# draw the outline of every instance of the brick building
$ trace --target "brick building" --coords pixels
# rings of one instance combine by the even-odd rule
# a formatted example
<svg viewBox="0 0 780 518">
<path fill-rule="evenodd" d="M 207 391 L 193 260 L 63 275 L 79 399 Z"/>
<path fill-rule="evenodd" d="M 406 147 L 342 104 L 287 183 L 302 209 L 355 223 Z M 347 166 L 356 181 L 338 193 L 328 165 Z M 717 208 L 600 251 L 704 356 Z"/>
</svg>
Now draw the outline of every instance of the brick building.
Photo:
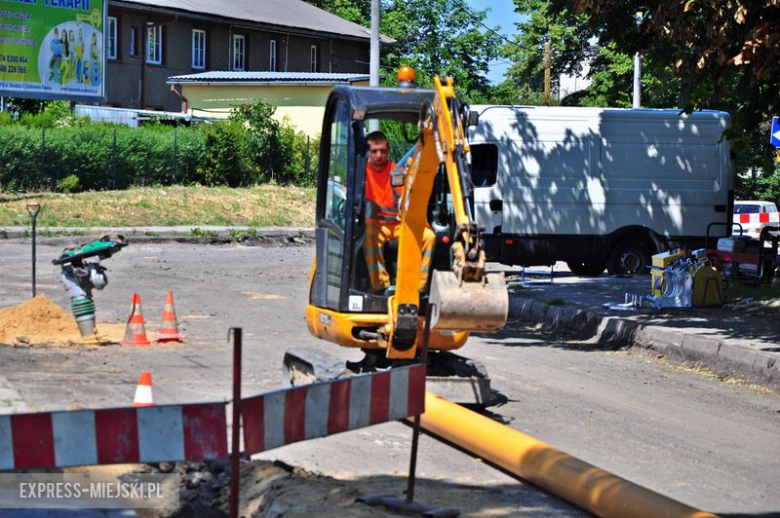
<svg viewBox="0 0 780 518">
<path fill-rule="evenodd" d="M 178 91 L 166 82 L 169 77 L 211 71 L 304 72 L 309 73 L 368 73 L 370 30 L 317 8 L 301 0 L 109 0 L 106 31 L 107 81 L 107 105 L 115 107 L 180 111 L 182 104 Z M 382 43 L 391 43 L 390 39 L 382 38 Z"/>
</svg>

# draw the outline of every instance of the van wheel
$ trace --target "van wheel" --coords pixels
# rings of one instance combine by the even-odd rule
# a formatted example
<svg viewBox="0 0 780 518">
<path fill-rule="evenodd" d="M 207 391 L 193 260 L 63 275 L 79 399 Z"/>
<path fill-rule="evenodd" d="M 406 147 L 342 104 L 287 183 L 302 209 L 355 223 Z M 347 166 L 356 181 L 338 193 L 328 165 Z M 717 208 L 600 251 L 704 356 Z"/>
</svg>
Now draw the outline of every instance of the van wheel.
<svg viewBox="0 0 780 518">
<path fill-rule="evenodd" d="M 604 270 L 606 266 L 604 262 L 595 263 L 576 261 L 570 261 L 566 263 L 571 272 L 580 277 L 592 277 L 599 276 Z"/>
<path fill-rule="evenodd" d="M 651 253 L 647 246 L 641 242 L 637 241 L 624 241 L 618 243 L 613 250 L 608 261 L 607 267 L 609 274 L 618 275 L 649 274 L 647 267 L 651 261 Z"/>
</svg>

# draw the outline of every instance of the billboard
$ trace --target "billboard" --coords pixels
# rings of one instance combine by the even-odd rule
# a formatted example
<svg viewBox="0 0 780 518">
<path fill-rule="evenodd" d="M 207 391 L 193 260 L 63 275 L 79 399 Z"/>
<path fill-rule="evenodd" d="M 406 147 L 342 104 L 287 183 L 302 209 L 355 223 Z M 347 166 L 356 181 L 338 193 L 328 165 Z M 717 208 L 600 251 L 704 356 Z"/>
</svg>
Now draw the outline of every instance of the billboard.
<svg viewBox="0 0 780 518">
<path fill-rule="evenodd" d="M 0 0 L 0 95 L 32 98 L 101 101 L 105 96 L 105 0 Z"/>
</svg>

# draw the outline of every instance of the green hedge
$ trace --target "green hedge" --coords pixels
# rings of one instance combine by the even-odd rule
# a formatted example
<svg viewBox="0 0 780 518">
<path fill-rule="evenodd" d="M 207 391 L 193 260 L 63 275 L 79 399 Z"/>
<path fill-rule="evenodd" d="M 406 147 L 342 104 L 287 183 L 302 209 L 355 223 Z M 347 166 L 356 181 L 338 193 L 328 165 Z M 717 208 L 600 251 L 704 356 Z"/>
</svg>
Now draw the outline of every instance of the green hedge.
<svg viewBox="0 0 780 518">
<path fill-rule="evenodd" d="M 240 186 L 246 186 L 269 181 L 284 184 L 313 185 L 318 142 L 308 142 L 306 135 L 283 123 L 270 142 L 267 135 L 260 135 L 248 130 L 240 122 L 230 121 L 202 125 L 198 128 L 155 126 L 134 129 L 122 126 L 99 124 L 82 124 L 72 127 L 30 127 L 23 124 L 0 121 L 0 191 L 58 190 L 62 191 L 122 189 L 133 186 L 185 184 Z M 307 173 L 307 151 L 311 158 Z"/>
</svg>

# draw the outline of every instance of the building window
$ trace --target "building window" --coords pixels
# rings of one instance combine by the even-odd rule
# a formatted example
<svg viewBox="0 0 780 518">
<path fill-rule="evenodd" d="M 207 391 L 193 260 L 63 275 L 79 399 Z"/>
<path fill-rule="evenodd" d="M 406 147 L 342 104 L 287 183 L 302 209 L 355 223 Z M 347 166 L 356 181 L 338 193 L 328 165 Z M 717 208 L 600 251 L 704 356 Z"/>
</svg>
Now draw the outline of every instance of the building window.
<svg viewBox="0 0 780 518">
<path fill-rule="evenodd" d="M 118 33 L 118 23 L 116 17 L 108 17 L 108 39 L 107 58 L 112 59 L 117 59 L 118 52 L 117 51 L 117 47 L 118 41 L 117 37 Z"/>
<path fill-rule="evenodd" d="M 244 71 L 246 62 L 246 45 L 245 36 L 241 35 L 233 35 L 233 71 Z"/>
<path fill-rule="evenodd" d="M 147 28 L 147 44 L 146 61 L 150 64 L 162 64 L 162 25 L 149 25 Z"/>
<path fill-rule="evenodd" d="M 316 45 L 311 45 L 310 62 L 310 72 L 318 72 L 318 49 Z"/>
<path fill-rule="evenodd" d="M 129 53 L 131 57 L 135 57 L 138 55 L 137 46 L 137 31 L 136 27 L 131 27 L 129 33 Z"/>
<path fill-rule="evenodd" d="M 270 40 L 269 59 L 269 71 L 273 72 L 277 71 L 277 40 Z"/>
<path fill-rule="evenodd" d="M 197 69 L 206 69 L 206 31 L 194 29 L 192 32 L 192 68 Z"/>
</svg>

